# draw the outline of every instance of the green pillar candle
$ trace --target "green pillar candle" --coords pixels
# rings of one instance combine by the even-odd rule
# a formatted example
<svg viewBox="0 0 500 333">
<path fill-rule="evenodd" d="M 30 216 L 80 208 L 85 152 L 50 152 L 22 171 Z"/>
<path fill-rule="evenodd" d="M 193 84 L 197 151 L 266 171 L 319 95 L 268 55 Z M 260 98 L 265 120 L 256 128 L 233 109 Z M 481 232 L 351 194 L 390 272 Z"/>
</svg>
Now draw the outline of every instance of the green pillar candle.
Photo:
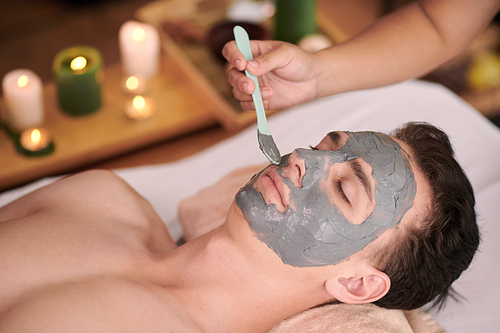
<svg viewBox="0 0 500 333">
<path fill-rule="evenodd" d="M 276 9 L 274 21 L 274 37 L 276 40 L 280 40 L 296 44 L 305 36 L 317 33 L 317 21 L 316 16 L 317 0 L 276 0 Z"/>
<path fill-rule="evenodd" d="M 98 110 L 101 105 L 101 82 L 103 78 L 103 63 L 101 54 L 97 49 L 87 46 L 75 46 L 63 50 L 56 55 L 53 64 L 53 71 L 57 85 L 59 106 L 65 112 L 71 115 L 85 115 L 90 114 Z"/>
</svg>

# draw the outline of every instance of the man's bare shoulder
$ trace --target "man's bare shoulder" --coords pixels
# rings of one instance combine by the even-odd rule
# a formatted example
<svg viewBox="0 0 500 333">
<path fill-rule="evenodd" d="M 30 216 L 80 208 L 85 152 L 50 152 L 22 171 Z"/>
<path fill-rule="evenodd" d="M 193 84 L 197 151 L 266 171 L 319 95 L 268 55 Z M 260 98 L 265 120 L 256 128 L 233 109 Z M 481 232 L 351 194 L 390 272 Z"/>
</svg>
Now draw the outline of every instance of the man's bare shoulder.
<svg viewBox="0 0 500 333">
<path fill-rule="evenodd" d="M 116 207 L 124 208 L 131 204 L 134 206 L 138 204 L 145 204 L 146 202 L 138 193 L 123 180 L 113 172 L 105 170 L 90 170 L 67 177 L 50 185 L 44 189 L 43 198 L 45 198 L 45 204 L 60 210 L 60 202 L 71 204 L 77 202 L 79 207 L 83 204 L 97 206 L 103 206 L 108 203 L 112 203 Z M 53 203 L 58 201 L 58 205 Z"/>
<path fill-rule="evenodd" d="M 147 276 L 154 269 L 152 263 L 168 255 L 176 246 L 164 224 L 149 203 L 126 184 L 122 179 L 110 172 L 104 171 L 91 171 L 66 178 L 30 194 L 0 209 L 0 265 L 2 269 L 0 276 L 0 311 L 17 301 L 24 295 L 51 285 L 64 283 L 93 276 L 114 274 L 122 276 Z"/>
<path fill-rule="evenodd" d="M 23 222 L 22 218 L 30 218 L 35 219 L 41 228 L 48 229 L 51 222 L 55 226 L 53 232 L 61 234 L 61 224 L 68 228 L 85 227 L 89 230 L 116 233 L 119 229 L 123 233 L 127 227 L 131 230 L 141 230 L 149 235 L 141 235 L 150 240 L 149 234 L 158 235 L 153 238 L 164 244 L 168 243 L 169 250 L 175 248 L 175 244 L 171 238 L 164 224 L 149 202 L 140 195 L 123 180 L 111 171 L 99 170 L 93 170 L 70 176 L 31 193 L 5 206 L 0 208 L 0 222 L 10 221 L 18 230 Z M 36 231 L 31 226 L 32 232 Z"/>
<path fill-rule="evenodd" d="M 0 315 L 0 332 L 52 332 L 56 331 L 89 332 L 202 332 L 177 303 L 174 297 L 162 287 L 114 277 L 101 277 L 78 282 L 67 283 L 49 287 L 29 295 L 20 300 Z"/>
<path fill-rule="evenodd" d="M 42 211 L 49 211 L 52 209 L 76 209 L 90 205 L 99 206 L 103 206 L 107 203 L 113 201 L 115 206 L 124 201 L 129 204 L 132 202 L 140 202 L 142 198 L 129 186 L 115 174 L 109 171 L 101 170 L 92 170 L 69 176 L 39 189 L 28 194 L 5 206 L 0 208 L 0 221 L 5 221 L 30 215 Z"/>
</svg>

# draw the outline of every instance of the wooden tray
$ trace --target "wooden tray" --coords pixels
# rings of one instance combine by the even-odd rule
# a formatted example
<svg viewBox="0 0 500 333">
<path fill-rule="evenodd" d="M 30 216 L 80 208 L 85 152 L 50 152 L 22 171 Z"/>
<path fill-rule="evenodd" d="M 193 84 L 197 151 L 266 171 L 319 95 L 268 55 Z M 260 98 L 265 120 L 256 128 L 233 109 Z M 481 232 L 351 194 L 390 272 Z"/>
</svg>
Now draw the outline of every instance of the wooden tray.
<svg viewBox="0 0 500 333">
<path fill-rule="evenodd" d="M 55 153 L 41 157 L 24 157 L 17 153 L 14 146 L 5 132 L 0 130 L 0 190 L 15 186 L 41 177 L 59 173 L 148 145 L 215 124 L 211 109 L 218 109 L 218 100 L 213 99 L 210 93 L 205 90 L 193 76 L 186 73 L 183 66 L 179 64 L 177 58 L 167 53 L 162 58 L 161 73 L 151 80 L 149 96 L 156 102 L 156 114 L 147 120 L 137 121 L 127 118 L 124 112 L 124 104 L 132 97 L 121 90 L 123 76 L 121 66 L 117 64 L 105 69 L 105 77 L 102 87 L 103 107 L 94 114 L 81 117 L 68 116 L 59 110 L 56 100 L 56 89 L 53 83 L 45 84 L 44 89 L 45 118 L 43 126 L 49 130 L 53 136 L 55 145 Z"/>
</svg>

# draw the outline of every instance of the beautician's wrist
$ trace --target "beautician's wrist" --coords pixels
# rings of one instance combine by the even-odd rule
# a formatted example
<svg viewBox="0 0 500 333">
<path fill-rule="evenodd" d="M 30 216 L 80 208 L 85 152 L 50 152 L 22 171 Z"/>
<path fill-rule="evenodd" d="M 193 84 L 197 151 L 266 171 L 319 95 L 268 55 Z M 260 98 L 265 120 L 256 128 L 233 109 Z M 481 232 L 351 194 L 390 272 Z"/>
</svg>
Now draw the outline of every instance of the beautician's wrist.
<svg viewBox="0 0 500 333">
<path fill-rule="evenodd" d="M 336 94 L 342 92 L 346 92 L 342 86 L 342 81 L 340 80 L 336 69 L 337 69 L 339 64 L 335 64 L 332 58 L 335 51 L 335 47 L 331 47 L 314 53 L 315 61 L 315 70 L 317 79 L 316 82 L 316 94 L 315 98 L 319 98 L 328 96 Z"/>
</svg>

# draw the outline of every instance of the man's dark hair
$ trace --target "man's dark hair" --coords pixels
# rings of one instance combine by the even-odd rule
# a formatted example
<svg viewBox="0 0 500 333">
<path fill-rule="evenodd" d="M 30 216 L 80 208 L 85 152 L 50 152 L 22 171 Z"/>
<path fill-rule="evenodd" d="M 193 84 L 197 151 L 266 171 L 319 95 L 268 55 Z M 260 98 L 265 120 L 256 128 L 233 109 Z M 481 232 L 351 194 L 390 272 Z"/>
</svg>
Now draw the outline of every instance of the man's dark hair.
<svg viewBox="0 0 500 333">
<path fill-rule="evenodd" d="M 454 157 L 454 153 L 447 135 L 439 129 L 427 123 L 409 123 L 396 131 L 394 136 L 410 146 L 412 159 L 428 181 L 432 192 L 428 214 L 414 223 L 404 225 L 402 237 L 398 237 L 395 246 L 379 252 L 374 264 L 391 278 L 391 286 L 389 292 L 374 304 L 386 308 L 408 310 L 418 308 L 433 300 L 433 306 L 440 308 L 449 296 L 456 297 L 451 285 L 470 264 L 478 247 L 480 239 L 476 218 L 473 189 L 466 175 Z"/>
</svg>

